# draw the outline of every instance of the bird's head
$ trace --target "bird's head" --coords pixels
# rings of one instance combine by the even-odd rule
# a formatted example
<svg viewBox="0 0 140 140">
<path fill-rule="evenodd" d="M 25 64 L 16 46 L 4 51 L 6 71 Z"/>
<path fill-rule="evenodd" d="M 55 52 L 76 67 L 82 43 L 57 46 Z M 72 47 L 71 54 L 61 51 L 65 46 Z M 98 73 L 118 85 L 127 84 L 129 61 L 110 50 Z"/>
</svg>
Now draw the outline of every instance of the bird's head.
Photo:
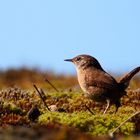
<svg viewBox="0 0 140 140">
<path fill-rule="evenodd" d="M 67 59 L 63 61 L 67 61 L 72 62 L 75 64 L 76 68 L 80 68 L 84 69 L 90 66 L 90 67 L 94 67 L 97 68 L 102 69 L 98 61 L 96 61 L 98 60 L 93 57 L 89 55 L 84 55 L 86 54 L 82 55 L 79 55 L 71 59 Z"/>
</svg>

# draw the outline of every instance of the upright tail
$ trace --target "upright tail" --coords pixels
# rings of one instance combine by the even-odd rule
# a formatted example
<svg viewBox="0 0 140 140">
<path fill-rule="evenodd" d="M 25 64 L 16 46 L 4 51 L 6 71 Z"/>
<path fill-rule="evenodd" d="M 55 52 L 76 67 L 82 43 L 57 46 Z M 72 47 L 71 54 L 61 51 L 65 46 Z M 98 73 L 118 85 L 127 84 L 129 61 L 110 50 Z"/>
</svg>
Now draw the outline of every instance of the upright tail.
<svg viewBox="0 0 140 140">
<path fill-rule="evenodd" d="M 125 90 L 129 85 L 130 81 L 134 75 L 140 71 L 140 67 L 137 67 L 130 72 L 120 78 L 118 82 L 119 83 L 124 86 Z"/>
</svg>

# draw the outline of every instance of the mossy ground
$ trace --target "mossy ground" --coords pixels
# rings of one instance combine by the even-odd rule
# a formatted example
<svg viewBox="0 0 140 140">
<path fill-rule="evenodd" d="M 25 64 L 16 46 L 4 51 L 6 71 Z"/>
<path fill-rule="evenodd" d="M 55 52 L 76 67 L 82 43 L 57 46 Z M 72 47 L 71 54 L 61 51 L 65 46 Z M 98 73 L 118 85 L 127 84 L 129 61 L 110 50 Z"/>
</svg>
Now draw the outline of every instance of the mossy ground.
<svg viewBox="0 0 140 140">
<path fill-rule="evenodd" d="M 32 88 L 20 88 L 12 87 L 14 88 L 8 87 L 3 87 L 0 91 L 0 122 L 1 130 L 0 137 L 5 135 L 4 131 L 8 131 L 10 135 L 17 130 L 17 128 L 21 129 L 20 133 L 17 131 L 20 134 L 26 128 L 28 134 L 29 130 L 34 131 L 33 134 L 35 134 L 39 131 L 39 127 L 43 132 L 50 133 L 56 137 L 55 140 L 67 139 L 72 136 L 76 139 L 81 139 L 81 137 L 84 139 L 93 139 L 98 138 L 103 138 L 108 139 L 108 135 L 119 125 L 133 114 L 140 110 L 140 92 L 139 88 L 140 83 L 138 79 L 132 81 L 131 88 L 127 92 L 127 96 L 124 96 L 121 100 L 121 106 L 116 114 L 114 114 L 115 108 L 113 105 L 111 106 L 105 115 L 103 115 L 103 111 L 105 108 L 105 104 L 98 103 L 86 98 L 81 91 L 76 85 L 67 84 L 66 82 L 68 78 L 65 79 L 64 76 L 58 78 L 55 85 L 55 79 L 53 83 L 57 88 L 59 82 L 59 92 L 54 92 L 53 88 L 48 90 L 48 86 L 45 87 L 46 84 L 36 84 L 44 90 L 45 96 L 45 101 L 48 107 L 54 105 L 58 108 L 55 112 L 49 111 L 47 109 L 40 97 L 38 93 L 33 87 L 33 83 L 29 86 Z M 128 121 L 118 129 L 115 133 L 116 136 L 123 139 L 122 135 L 123 136 L 136 136 L 140 134 L 140 115 L 137 115 Z M 33 122 L 29 120 L 28 116 L 29 112 L 34 105 L 39 109 L 41 115 Z M 63 87 L 66 83 L 66 88 Z M 59 130 L 58 133 L 56 133 L 56 130 Z M 59 78 L 64 80 L 58 80 Z M 91 113 L 93 111 L 95 115 Z M 61 86 L 63 82 L 62 89 Z M 19 85 L 24 85 L 23 83 Z M 48 137 L 45 135 L 46 139 Z M 55 136 L 54 131 L 56 134 Z"/>
<path fill-rule="evenodd" d="M 1 119 L 0 123 L 2 127 L 6 125 L 30 125 L 30 121 L 27 115 L 30 110 L 32 106 L 37 105 L 38 109 L 40 110 L 41 114 L 35 122 L 36 124 L 41 125 L 46 125 L 46 126 L 50 124 L 56 126 L 54 125 L 66 126 L 77 129 L 82 132 L 89 134 L 93 136 L 102 136 L 107 135 L 111 132 L 120 124 L 127 119 L 131 115 L 138 111 L 139 107 L 139 98 L 140 94 L 133 90 L 128 91 L 128 96 L 122 98 L 122 105 L 116 114 L 114 114 L 115 108 L 114 106 L 111 106 L 107 113 L 103 115 L 103 111 L 105 106 L 104 104 L 96 103 L 91 100 L 86 98 L 79 92 L 46 92 L 46 102 L 48 106 L 56 105 L 58 109 L 61 108 L 65 112 L 61 112 L 55 111 L 56 112 L 48 111 L 44 105 L 37 92 L 33 91 L 25 91 L 18 88 L 10 88 L 0 91 L 0 105 L 1 111 L 0 113 Z M 139 116 L 137 116 L 130 120 L 121 127 L 116 133 L 116 135 L 124 135 L 129 136 L 139 134 L 140 130 L 139 126 L 140 120 Z M 90 112 L 86 107 L 87 106 L 93 113 L 94 111 L 95 115 Z"/>
</svg>

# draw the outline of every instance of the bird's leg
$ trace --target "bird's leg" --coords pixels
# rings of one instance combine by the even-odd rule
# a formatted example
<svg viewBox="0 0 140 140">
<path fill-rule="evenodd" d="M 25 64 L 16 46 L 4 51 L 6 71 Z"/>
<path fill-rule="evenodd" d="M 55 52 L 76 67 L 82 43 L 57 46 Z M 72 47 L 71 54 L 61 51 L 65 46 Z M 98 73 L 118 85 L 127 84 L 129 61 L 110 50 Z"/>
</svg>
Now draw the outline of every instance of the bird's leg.
<svg viewBox="0 0 140 140">
<path fill-rule="evenodd" d="M 121 106 L 120 101 L 116 101 L 115 106 L 116 106 L 115 115 L 116 113 L 117 112 L 119 107 Z"/>
<path fill-rule="evenodd" d="M 107 105 L 103 113 L 104 115 L 108 109 L 110 105 L 110 100 L 107 99 L 107 101 L 106 99 Z"/>
</svg>

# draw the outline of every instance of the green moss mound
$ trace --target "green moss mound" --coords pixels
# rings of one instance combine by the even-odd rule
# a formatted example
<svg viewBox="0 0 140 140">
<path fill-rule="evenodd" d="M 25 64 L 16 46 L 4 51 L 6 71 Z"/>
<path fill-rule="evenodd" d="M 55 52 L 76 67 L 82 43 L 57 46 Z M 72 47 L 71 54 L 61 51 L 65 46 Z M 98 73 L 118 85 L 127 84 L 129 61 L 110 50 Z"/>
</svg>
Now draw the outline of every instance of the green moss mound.
<svg viewBox="0 0 140 140">
<path fill-rule="evenodd" d="M 68 126 L 77 128 L 83 132 L 86 132 L 95 136 L 99 136 L 109 134 L 109 132 L 113 131 L 121 122 L 128 118 L 128 117 L 131 113 L 131 112 L 126 115 L 127 114 L 122 114 L 120 117 L 120 114 L 111 115 L 109 114 L 103 115 L 99 114 L 97 115 L 93 115 L 89 112 L 88 111 L 84 111 L 84 112 L 67 113 L 51 112 L 47 112 L 39 117 L 39 118 L 38 122 L 42 124 L 55 123 L 59 123 L 64 125 L 68 125 Z M 125 134 L 126 135 L 130 135 L 134 133 L 135 131 L 135 126 L 134 122 L 130 121 L 129 121 L 122 126 L 117 133 Z M 132 112 L 134 111 L 132 110 L 131 110 Z"/>
</svg>

